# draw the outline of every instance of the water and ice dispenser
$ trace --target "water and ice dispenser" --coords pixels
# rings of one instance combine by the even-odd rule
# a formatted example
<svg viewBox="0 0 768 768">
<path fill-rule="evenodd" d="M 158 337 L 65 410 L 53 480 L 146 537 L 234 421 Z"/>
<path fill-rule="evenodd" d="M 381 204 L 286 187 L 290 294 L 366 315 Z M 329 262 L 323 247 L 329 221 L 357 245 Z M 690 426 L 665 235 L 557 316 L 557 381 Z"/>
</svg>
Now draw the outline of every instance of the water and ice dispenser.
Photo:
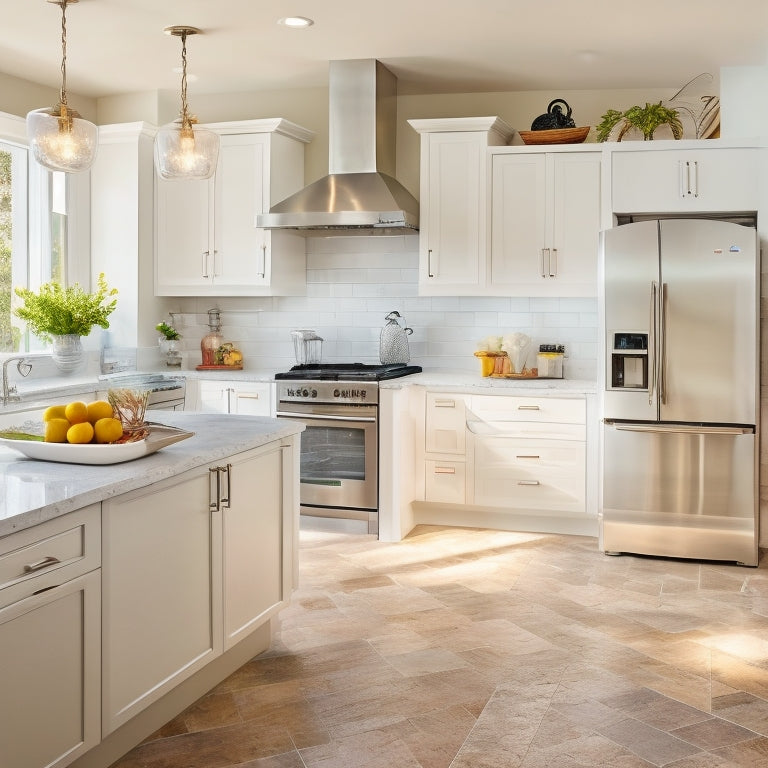
<svg viewBox="0 0 768 768">
<path fill-rule="evenodd" d="M 613 341 L 611 353 L 610 387 L 621 389 L 648 389 L 648 334 L 632 332 L 615 332 L 611 334 Z"/>
</svg>

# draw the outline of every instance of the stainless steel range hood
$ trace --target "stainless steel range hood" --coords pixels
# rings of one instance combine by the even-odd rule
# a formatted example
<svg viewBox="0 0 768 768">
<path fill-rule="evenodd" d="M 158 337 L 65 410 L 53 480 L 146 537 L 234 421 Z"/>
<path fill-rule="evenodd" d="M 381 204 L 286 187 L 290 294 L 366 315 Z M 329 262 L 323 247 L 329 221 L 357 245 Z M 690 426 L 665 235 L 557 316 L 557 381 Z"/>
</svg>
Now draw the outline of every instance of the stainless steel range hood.
<svg viewBox="0 0 768 768">
<path fill-rule="evenodd" d="M 256 226 L 271 229 L 289 229 L 306 236 L 364 235 L 369 234 L 389 235 L 417 233 L 419 208 L 417 201 L 395 178 L 396 110 L 396 77 L 376 59 L 330 61 L 329 80 L 329 174 L 272 207 L 270 213 L 257 216 Z"/>
</svg>

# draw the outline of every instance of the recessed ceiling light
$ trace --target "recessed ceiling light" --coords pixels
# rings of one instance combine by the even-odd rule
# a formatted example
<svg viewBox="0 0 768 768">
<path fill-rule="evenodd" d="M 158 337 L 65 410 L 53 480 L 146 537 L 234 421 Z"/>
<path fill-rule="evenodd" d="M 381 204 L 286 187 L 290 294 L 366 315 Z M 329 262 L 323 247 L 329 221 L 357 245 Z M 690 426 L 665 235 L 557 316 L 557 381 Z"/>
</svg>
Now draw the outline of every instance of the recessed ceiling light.
<svg viewBox="0 0 768 768">
<path fill-rule="evenodd" d="M 290 16 L 279 19 L 278 24 L 292 28 L 305 28 L 314 24 L 314 20 L 301 16 Z"/>
</svg>

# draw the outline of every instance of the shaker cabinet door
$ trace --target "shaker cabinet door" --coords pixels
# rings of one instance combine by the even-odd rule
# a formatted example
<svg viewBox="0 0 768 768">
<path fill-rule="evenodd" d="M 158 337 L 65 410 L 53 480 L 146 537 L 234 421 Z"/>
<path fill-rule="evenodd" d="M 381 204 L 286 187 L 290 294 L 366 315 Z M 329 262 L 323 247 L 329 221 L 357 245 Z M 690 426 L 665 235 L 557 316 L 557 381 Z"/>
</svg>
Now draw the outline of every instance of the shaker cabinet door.
<svg viewBox="0 0 768 768">
<path fill-rule="evenodd" d="M 758 206 L 758 150 L 754 148 L 710 148 L 692 150 L 675 149 L 663 150 L 616 150 L 611 153 L 612 175 L 612 210 L 618 214 L 651 213 L 754 211 Z"/>
</svg>

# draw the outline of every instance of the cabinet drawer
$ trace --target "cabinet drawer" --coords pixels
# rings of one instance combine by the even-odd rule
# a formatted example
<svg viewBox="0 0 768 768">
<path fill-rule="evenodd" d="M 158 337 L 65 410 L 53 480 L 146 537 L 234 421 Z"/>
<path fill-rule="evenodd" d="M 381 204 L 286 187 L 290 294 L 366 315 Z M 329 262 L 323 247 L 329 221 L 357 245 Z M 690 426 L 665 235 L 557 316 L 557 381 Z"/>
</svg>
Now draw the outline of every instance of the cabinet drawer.
<svg viewBox="0 0 768 768">
<path fill-rule="evenodd" d="M 482 438 L 474 442 L 474 473 L 471 497 L 474 504 L 484 506 L 543 509 L 584 512 L 585 506 L 585 443 L 579 441 L 493 439 Z"/>
<path fill-rule="evenodd" d="M 586 424 L 586 399 L 564 398 L 476 395 L 471 397 L 470 410 L 479 420 L 491 422 L 511 421 L 558 422 L 569 424 Z"/>
<path fill-rule="evenodd" d="M 426 425 L 425 448 L 428 453 L 437 453 L 463 455 L 465 451 L 465 396 L 456 394 L 426 392 Z"/>
<path fill-rule="evenodd" d="M 435 502 L 465 504 L 466 475 L 466 466 L 464 462 L 456 461 L 430 461 L 425 461 L 425 501 Z"/>
<path fill-rule="evenodd" d="M 100 505 L 96 504 L 75 512 L 8 536 L 0 540 L 0 606 L 8 605 L 36 591 L 64 582 L 100 566 Z"/>
</svg>

